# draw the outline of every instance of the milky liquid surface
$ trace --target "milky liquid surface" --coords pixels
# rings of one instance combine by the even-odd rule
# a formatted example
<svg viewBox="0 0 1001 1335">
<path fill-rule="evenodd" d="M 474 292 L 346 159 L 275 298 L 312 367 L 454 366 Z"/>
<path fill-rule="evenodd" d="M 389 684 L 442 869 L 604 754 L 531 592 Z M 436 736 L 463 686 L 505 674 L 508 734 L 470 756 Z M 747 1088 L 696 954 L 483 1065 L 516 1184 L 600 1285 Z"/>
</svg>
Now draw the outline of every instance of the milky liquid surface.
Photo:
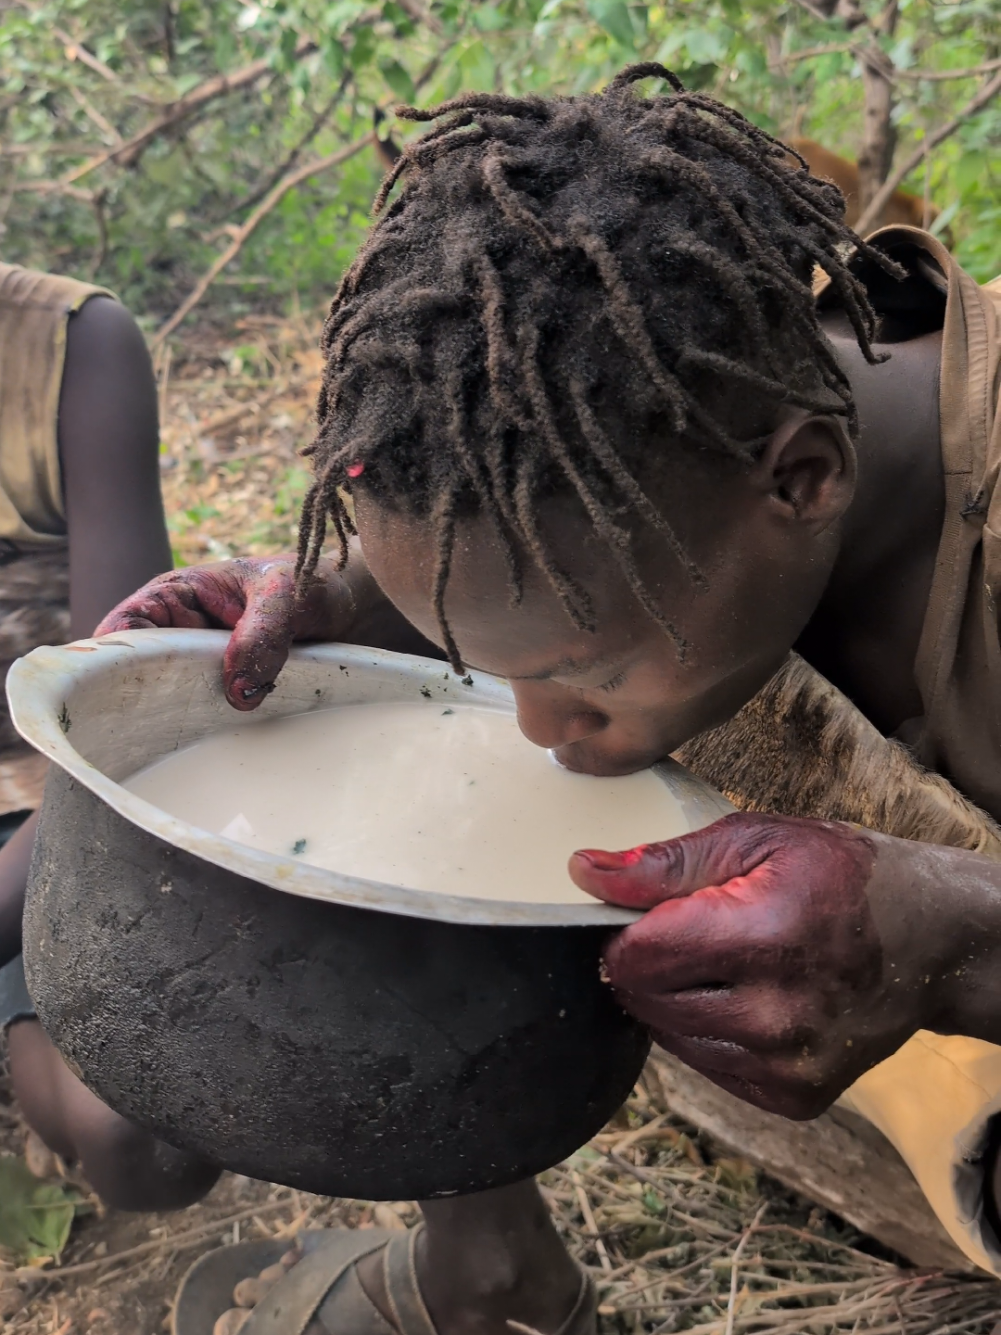
<svg viewBox="0 0 1001 1335">
<path fill-rule="evenodd" d="M 595 903 L 572 884 L 566 869 L 568 856 L 579 847 L 621 849 L 686 833 L 689 827 L 680 803 L 657 774 L 649 770 L 616 779 L 572 774 L 522 736 L 514 714 L 477 707 L 395 702 L 351 706 L 233 727 L 161 759 L 124 782 L 126 788 L 174 816 L 257 849 L 292 856 L 319 867 L 409 888 L 475 898 L 550 903 Z"/>
</svg>

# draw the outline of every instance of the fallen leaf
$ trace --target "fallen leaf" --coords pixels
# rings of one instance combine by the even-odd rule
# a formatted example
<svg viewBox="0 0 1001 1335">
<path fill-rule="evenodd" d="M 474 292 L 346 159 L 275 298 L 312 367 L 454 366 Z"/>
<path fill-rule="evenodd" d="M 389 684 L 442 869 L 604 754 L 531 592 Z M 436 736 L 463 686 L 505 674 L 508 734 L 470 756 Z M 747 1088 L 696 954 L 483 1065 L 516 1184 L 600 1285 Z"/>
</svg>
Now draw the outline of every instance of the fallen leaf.
<svg viewBox="0 0 1001 1335">
<path fill-rule="evenodd" d="M 0 1246 L 11 1253 L 16 1263 L 38 1264 L 43 1258 L 58 1258 L 67 1242 L 74 1217 L 83 1200 L 77 1192 L 63 1183 L 41 1181 L 32 1174 L 23 1159 L 3 1154 L 0 1158 Z"/>
</svg>

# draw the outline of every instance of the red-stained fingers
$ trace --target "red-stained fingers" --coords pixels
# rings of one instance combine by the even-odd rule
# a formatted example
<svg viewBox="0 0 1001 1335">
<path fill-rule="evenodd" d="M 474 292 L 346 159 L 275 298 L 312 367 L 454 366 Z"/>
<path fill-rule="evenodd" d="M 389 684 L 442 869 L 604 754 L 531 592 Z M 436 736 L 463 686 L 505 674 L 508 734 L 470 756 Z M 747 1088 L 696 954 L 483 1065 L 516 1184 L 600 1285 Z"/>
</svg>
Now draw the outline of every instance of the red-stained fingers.
<svg viewBox="0 0 1001 1335">
<path fill-rule="evenodd" d="M 620 853 L 593 849 L 577 851 L 569 861 L 570 876 L 579 887 L 596 897 L 624 907 L 649 908 L 665 900 L 685 896 L 703 888 L 722 885 L 751 872 L 773 853 L 779 832 L 756 818 L 736 813 L 695 832 L 667 841 L 648 844 Z"/>
<path fill-rule="evenodd" d="M 243 581 L 234 561 L 172 571 L 155 578 L 109 612 L 94 631 L 95 636 L 145 628 L 232 628 L 244 611 Z"/>
<path fill-rule="evenodd" d="M 908 1029 L 910 1014 L 898 1014 L 888 999 L 883 977 L 883 951 L 867 895 L 876 855 L 872 838 L 843 824 L 735 813 L 697 833 L 620 855 L 576 854 L 570 866 L 576 884 L 610 902 L 648 908 L 648 912 L 609 941 L 604 955 L 607 975 L 622 1006 L 648 1025 L 661 1044 L 715 1081 L 760 1105 L 793 1117 L 813 1116 L 847 1085 L 855 1073 L 885 1054 Z"/>
<path fill-rule="evenodd" d="M 223 660 L 223 683 L 227 699 L 233 707 L 243 712 L 255 709 L 272 690 L 295 639 L 336 639 L 347 631 L 354 614 L 354 602 L 347 584 L 331 567 L 302 597 L 297 597 L 294 556 L 247 558 L 183 569 L 158 577 L 118 606 L 100 623 L 96 635 L 150 628 L 219 628 L 233 631 Z"/>
</svg>

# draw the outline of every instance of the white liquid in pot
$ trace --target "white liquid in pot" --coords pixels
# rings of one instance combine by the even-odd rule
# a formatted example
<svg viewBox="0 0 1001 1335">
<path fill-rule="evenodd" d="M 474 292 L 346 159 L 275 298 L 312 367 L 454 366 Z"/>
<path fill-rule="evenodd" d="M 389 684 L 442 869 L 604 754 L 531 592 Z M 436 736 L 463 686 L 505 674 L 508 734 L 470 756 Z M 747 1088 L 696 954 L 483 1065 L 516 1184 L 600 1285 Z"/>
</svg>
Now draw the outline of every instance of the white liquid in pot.
<svg viewBox="0 0 1001 1335">
<path fill-rule="evenodd" d="M 649 770 L 616 779 L 571 774 L 522 736 L 514 714 L 468 706 L 396 702 L 351 706 L 234 727 L 159 760 L 126 781 L 125 787 L 163 810 L 194 825 L 261 850 L 300 857 L 305 862 L 347 874 L 411 888 L 476 898 L 557 903 L 595 902 L 572 884 L 566 869 L 568 856 L 581 846 L 620 849 L 685 833 L 689 828 L 680 803 L 657 774 Z"/>
</svg>

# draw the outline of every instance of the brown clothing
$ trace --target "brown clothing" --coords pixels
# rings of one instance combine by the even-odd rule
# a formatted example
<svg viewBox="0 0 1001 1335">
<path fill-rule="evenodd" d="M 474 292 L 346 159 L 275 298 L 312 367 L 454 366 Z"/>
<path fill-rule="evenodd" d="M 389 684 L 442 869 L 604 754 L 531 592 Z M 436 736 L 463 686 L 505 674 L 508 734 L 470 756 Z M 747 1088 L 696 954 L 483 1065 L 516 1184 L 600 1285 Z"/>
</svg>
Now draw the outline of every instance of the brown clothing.
<svg viewBox="0 0 1001 1335">
<path fill-rule="evenodd" d="M 1001 593 L 1001 494 L 995 496 L 1001 452 L 998 394 L 1001 353 L 1001 281 L 979 288 L 935 239 L 911 228 L 891 228 L 874 237 L 907 269 L 909 277 L 899 283 L 871 263 L 858 266 L 889 342 L 941 329 L 940 430 L 945 482 L 946 516 L 915 670 L 924 713 L 902 730 L 935 775 L 923 771 L 906 748 L 883 737 L 846 698 L 796 655 L 734 719 L 687 744 L 678 755 L 689 768 L 726 792 L 739 808 L 853 822 L 893 835 L 970 849 L 1001 860 L 1001 642 L 996 605 Z M 906 1161 L 952 1241 L 975 1264 L 1001 1277 L 1001 1241 L 984 1219 L 985 1152 L 1001 1110 L 1001 1047 L 964 1036 L 919 1031 L 891 1057 L 868 1070 L 840 1100 L 880 1129 Z M 834 303 L 836 295 L 827 283 L 818 285 L 818 304 Z M 993 821 L 966 798 L 991 812 Z"/>
<path fill-rule="evenodd" d="M 13 660 L 41 644 L 60 643 L 69 638 L 68 546 L 58 447 L 58 410 L 69 317 L 93 295 L 109 295 L 105 290 L 70 278 L 44 274 L 0 263 L 0 687 Z M 46 761 L 19 739 L 11 723 L 4 696 L 0 696 L 0 815 L 39 805 Z"/>
<path fill-rule="evenodd" d="M 878 313 L 907 336 L 941 329 L 940 428 L 945 487 L 945 519 L 915 670 L 925 716 L 907 727 L 907 737 L 920 762 L 949 780 L 965 795 L 1001 821 L 1001 628 L 997 606 L 1001 603 L 1001 415 L 997 412 L 1001 377 L 1001 277 L 982 287 L 964 272 L 941 243 L 928 234 L 911 227 L 891 227 L 870 237 L 908 270 L 911 277 L 902 284 L 867 265 L 858 266 Z M 828 287 L 820 296 L 821 307 L 834 296 Z"/>
</svg>

